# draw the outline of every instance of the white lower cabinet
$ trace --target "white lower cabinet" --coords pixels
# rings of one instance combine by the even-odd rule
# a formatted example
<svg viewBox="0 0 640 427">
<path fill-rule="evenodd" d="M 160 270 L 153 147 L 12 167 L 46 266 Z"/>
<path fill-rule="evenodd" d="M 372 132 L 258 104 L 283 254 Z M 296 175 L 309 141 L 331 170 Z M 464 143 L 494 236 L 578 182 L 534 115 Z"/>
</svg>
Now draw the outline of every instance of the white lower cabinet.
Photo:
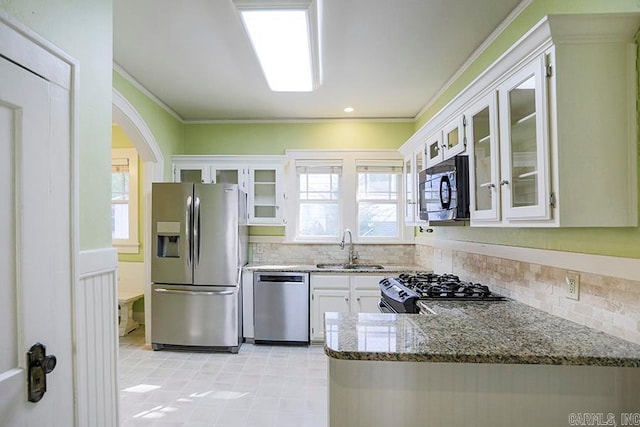
<svg viewBox="0 0 640 427">
<path fill-rule="evenodd" d="M 350 312 L 354 313 L 367 312 L 377 313 L 380 297 L 379 282 L 386 276 L 367 274 L 338 274 L 312 273 L 310 281 L 311 287 L 311 341 L 324 341 L 324 312 Z"/>
</svg>

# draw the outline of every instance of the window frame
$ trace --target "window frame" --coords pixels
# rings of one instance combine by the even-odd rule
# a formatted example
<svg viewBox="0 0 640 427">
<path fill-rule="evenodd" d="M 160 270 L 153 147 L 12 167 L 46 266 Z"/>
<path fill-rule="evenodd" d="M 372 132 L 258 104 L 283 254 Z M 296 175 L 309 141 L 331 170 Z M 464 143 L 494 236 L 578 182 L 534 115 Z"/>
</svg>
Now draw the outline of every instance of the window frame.
<svg viewBox="0 0 640 427">
<path fill-rule="evenodd" d="M 398 164 L 398 161 L 362 160 L 356 160 L 356 191 L 355 195 L 356 211 L 356 224 L 354 237 L 357 236 L 358 241 L 362 242 L 373 241 L 377 242 L 390 241 L 394 242 L 402 238 L 403 214 L 403 185 L 402 181 L 403 175 L 403 162 Z M 361 217 L 360 216 L 362 203 L 395 205 L 396 211 L 396 219 L 395 236 L 374 236 L 368 237 L 360 234 Z M 395 191 L 391 191 L 391 188 L 386 192 L 388 195 L 395 194 L 395 199 L 388 198 L 384 199 L 377 198 L 363 199 L 358 198 L 360 194 L 359 187 L 359 174 L 362 173 L 361 168 L 371 168 L 371 171 L 364 171 L 364 173 L 377 173 L 392 174 L 396 175 L 396 185 Z"/>
<path fill-rule="evenodd" d="M 112 148 L 112 174 L 115 159 L 127 159 L 129 166 L 129 210 L 128 214 L 129 224 L 129 239 L 116 239 L 112 238 L 112 246 L 118 249 L 118 253 L 136 254 L 140 252 L 139 229 L 139 158 L 136 148 Z"/>
<path fill-rule="evenodd" d="M 357 166 L 369 165 L 373 166 L 382 164 L 396 166 L 401 172 L 404 160 L 399 151 L 393 150 L 287 150 L 288 165 L 285 169 L 285 191 L 290 202 L 286 204 L 286 217 L 290 219 L 285 225 L 285 242 L 300 243 L 338 244 L 342 238 L 342 233 L 345 228 L 353 229 L 353 239 L 356 244 L 405 244 L 414 242 L 413 227 L 404 226 L 403 210 L 404 196 L 404 184 L 402 178 L 398 183 L 399 193 L 396 202 L 398 216 L 397 220 L 398 236 L 393 238 L 387 237 L 362 237 L 358 235 L 358 225 L 357 191 L 358 187 Z M 300 236 L 298 230 L 300 199 L 298 189 L 298 174 L 295 162 L 309 162 L 314 161 L 329 163 L 338 161 L 342 162 L 341 185 L 340 190 L 339 229 L 339 237 L 313 238 Z"/>
<path fill-rule="evenodd" d="M 321 160 L 299 160 L 294 163 L 295 198 L 294 196 L 296 210 L 294 216 L 295 236 L 295 240 L 301 242 L 335 242 L 337 238 L 340 238 L 342 229 L 343 193 L 343 166 L 341 161 L 329 160 L 331 161 Z M 310 201 L 313 202 L 313 199 L 301 199 L 300 182 L 300 175 L 297 170 L 302 167 L 319 170 L 326 169 L 328 173 L 333 173 L 329 169 L 340 169 L 337 173 L 338 177 L 338 199 L 328 199 L 326 205 L 337 205 L 338 209 L 338 222 L 337 226 L 338 232 L 338 236 L 306 236 L 300 234 L 300 207 L 302 203 Z M 322 198 L 317 201 L 322 203 Z"/>
</svg>

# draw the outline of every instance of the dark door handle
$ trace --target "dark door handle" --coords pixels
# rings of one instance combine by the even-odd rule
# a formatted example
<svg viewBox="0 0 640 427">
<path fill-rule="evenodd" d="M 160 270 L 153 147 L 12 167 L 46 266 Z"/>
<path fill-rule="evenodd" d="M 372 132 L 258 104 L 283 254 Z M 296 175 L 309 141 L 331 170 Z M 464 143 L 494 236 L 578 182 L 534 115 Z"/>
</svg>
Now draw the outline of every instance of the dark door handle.
<svg viewBox="0 0 640 427">
<path fill-rule="evenodd" d="M 41 400 L 46 390 L 46 375 L 53 371 L 57 362 L 55 355 L 46 355 L 46 347 L 40 343 L 35 343 L 27 353 L 28 375 L 28 400 L 31 402 L 37 402 Z"/>
</svg>

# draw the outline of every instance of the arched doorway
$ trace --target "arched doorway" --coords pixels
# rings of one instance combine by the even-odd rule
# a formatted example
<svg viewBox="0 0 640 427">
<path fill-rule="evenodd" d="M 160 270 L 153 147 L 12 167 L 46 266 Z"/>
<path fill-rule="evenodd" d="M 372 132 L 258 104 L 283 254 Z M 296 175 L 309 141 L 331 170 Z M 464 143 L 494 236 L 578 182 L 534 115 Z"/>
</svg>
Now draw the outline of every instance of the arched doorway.
<svg viewBox="0 0 640 427">
<path fill-rule="evenodd" d="M 145 342 L 149 345 L 151 338 L 151 308 L 149 303 L 151 299 L 150 291 L 151 275 L 150 269 L 151 263 L 151 194 L 152 182 L 164 181 L 163 172 L 164 158 L 155 138 L 143 119 L 135 109 L 117 90 L 113 88 L 112 113 L 112 121 L 119 125 L 127 135 L 136 149 L 143 163 L 141 206 L 143 214 L 143 232 L 142 236 L 144 271 L 145 327 Z"/>
</svg>

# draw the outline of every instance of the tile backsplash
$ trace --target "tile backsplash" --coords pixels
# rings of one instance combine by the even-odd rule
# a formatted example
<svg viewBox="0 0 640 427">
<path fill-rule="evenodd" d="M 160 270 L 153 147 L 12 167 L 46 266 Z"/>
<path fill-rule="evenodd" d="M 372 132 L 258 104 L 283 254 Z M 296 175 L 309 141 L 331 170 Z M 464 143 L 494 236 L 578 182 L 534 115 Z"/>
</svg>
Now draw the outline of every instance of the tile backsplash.
<svg viewBox="0 0 640 427">
<path fill-rule="evenodd" d="M 630 280 L 578 271 L 580 283 L 580 291 L 579 300 L 568 299 L 565 281 L 566 269 L 461 251 L 440 249 L 422 245 L 416 245 L 416 264 L 434 268 L 435 272 L 452 272 L 464 280 L 476 281 L 488 285 L 491 290 L 560 317 L 579 323 L 632 342 L 640 344 L 640 281 Z"/>
<path fill-rule="evenodd" d="M 495 292 L 558 316 L 633 342 L 640 344 L 640 281 L 624 279 L 578 271 L 580 282 L 580 295 L 578 301 L 566 298 L 565 269 L 545 265 L 456 250 L 435 248 L 426 244 L 406 245 L 383 244 L 379 245 L 355 245 L 358 262 L 397 265 L 417 265 L 432 269 L 437 273 L 452 272 L 464 280 L 476 281 L 487 285 Z M 299 264 L 334 263 L 347 262 L 348 249 L 341 250 L 337 244 L 255 243 L 251 243 L 252 263 L 271 264 Z"/>
<path fill-rule="evenodd" d="M 287 264 L 343 263 L 348 261 L 348 248 L 341 250 L 337 244 L 306 244 L 272 243 L 251 243 L 252 263 Z M 393 265 L 414 265 L 415 253 L 414 245 L 405 244 L 355 245 L 354 247 L 354 251 L 358 257 L 357 262 L 364 263 L 375 263 Z"/>
</svg>

